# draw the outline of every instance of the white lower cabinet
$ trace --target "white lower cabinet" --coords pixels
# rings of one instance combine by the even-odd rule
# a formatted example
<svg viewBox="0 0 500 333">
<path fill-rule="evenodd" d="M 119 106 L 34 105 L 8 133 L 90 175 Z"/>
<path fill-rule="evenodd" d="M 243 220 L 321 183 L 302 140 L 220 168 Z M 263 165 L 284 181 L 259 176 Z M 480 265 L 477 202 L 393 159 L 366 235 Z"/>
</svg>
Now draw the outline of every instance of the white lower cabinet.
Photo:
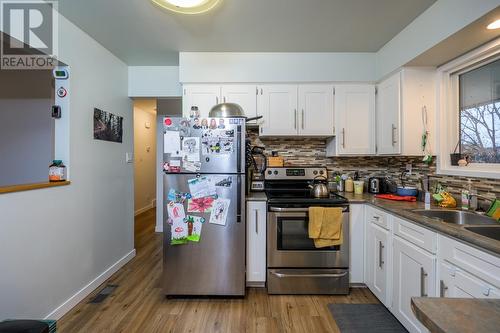
<svg viewBox="0 0 500 333">
<path fill-rule="evenodd" d="M 361 204 L 352 204 L 350 207 L 350 215 L 349 219 L 350 223 L 350 266 L 350 283 L 355 284 L 364 283 L 364 243 L 365 236 L 364 225 L 365 225 L 364 221 L 365 205 Z"/>
<path fill-rule="evenodd" d="M 427 330 L 414 315 L 411 309 L 411 297 L 432 297 L 436 296 L 436 260 L 435 256 L 403 239 L 396 235 L 393 240 L 393 275 L 392 312 L 401 323 L 411 332 L 427 332 Z"/>
<path fill-rule="evenodd" d="M 252 286 L 264 286 L 266 279 L 266 224 L 267 216 L 266 201 L 247 201 L 246 214 L 247 214 L 246 227 L 247 248 L 246 277 L 247 285 Z"/>
<path fill-rule="evenodd" d="M 484 281 L 453 265 L 443 261 L 439 263 L 438 271 L 439 269 L 439 283 L 438 288 L 440 297 L 461 298 L 500 298 L 500 294 L 498 290 Z"/>
<path fill-rule="evenodd" d="M 368 284 L 371 290 L 375 295 L 385 306 L 390 307 L 389 294 L 389 273 L 391 270 L 391 265 L 388 254 L 389 254 L 389 231 L 382 228 L 374 223 L 370 223 L 367 229 L 366 253 L 367 257 L 367 270 Z"/>
</svg>

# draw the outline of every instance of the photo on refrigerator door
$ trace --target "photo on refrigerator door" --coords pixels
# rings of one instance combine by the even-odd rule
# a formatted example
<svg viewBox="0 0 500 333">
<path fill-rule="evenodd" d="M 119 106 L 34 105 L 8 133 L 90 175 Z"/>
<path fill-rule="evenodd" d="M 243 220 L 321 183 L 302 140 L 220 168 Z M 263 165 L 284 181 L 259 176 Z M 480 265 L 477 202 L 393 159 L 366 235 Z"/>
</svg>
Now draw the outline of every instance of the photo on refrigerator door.
<svg viewBox="0 0 500 333">
<path fill-rule="evenodd" d="M 209 130 L 202 131 L 201 146 L 201 150 L 203 155 L 222 154 L 231 154 L 234 150 L 234 130 Z"/>
</svg>

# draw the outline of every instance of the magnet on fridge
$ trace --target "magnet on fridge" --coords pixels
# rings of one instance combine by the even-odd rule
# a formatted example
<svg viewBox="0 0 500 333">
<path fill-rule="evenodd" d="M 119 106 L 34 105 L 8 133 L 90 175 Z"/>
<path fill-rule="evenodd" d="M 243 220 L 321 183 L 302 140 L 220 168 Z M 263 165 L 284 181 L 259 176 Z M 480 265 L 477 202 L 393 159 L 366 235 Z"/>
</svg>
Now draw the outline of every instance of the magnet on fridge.
<svg viewBox="0 0 500 333">
<path fill-rule="evenodd" d="M 165 126 L 172 126 L 172 119 L 170 118 L 165 118 L 164 122 Z"/>
<path fill-rule="evenodd" d="M 63 98 L 67 95 L 67 91 L 64 87 L 60 87 L 57 91 L 57 93 L 58 97 Z"/>
</svg>

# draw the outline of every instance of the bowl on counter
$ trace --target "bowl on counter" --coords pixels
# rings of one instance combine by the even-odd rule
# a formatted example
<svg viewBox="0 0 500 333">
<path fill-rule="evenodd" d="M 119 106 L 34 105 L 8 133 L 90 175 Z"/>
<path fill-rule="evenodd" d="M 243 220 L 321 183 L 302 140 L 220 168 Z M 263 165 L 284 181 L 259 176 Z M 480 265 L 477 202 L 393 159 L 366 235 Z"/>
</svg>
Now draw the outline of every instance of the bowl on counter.
<svg viewBox="0 0 500 333">
<path fill-rule="evenodd" d="M 403 187 L 399 186 L 401 187 L 397 187 L 397 191 L 396 194 L 400 196 L 417 196 L 418 192 L 417 188 L 415 187 L 409 187 L 407 186 Z"/>
</svg>

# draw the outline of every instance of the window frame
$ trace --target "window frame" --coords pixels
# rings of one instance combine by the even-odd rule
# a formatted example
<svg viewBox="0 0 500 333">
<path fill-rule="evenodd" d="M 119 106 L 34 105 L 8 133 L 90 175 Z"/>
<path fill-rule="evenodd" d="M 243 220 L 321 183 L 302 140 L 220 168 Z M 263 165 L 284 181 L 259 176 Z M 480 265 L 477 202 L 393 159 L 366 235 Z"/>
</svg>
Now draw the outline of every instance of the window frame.
<svg viewBox="0 0 500 333">
<path fill-rule="evenodd" d="M 459 75 L 485 65 L 496 60 L 500 59 L 500 37 L 464 55 L 441 66 L 437 70 L 438 77 L 437 112 L 436 116 L 437 126 L 437 174 L 500 179 L 500 163 L 470 163 L 467 167 L 451 166 L 450 156 L 460 138 L 460 119 L 459 105 L 460 107 Z"/>
</svg>

